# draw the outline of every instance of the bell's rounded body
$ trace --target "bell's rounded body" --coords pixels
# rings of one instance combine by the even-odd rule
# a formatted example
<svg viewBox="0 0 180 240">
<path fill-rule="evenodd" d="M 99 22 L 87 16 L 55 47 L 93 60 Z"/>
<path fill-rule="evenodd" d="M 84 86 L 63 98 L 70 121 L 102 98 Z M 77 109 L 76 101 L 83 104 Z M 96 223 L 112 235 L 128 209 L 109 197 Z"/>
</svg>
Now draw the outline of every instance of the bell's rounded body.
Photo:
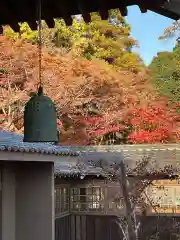
<svg viewBox="0 0 180 240">
<path fill-rule="evenodd" d="M 54 104 L 50 98 L 46 96 L 42 95 L 38 95 L 31 97 L 31 98 L 26 104 L 24 114 L 24 142 L 58 142 L 57 125 L 57 119 L 56 110 Z"/>
</svg>

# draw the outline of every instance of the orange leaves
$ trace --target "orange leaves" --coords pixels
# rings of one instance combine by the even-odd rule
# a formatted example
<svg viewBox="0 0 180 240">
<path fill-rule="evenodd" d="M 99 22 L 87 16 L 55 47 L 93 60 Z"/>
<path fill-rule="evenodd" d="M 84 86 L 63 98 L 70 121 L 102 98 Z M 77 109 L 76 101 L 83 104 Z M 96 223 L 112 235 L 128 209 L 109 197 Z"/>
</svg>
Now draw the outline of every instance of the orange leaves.
<svg viewBox="0 0 180 240">
<path fill-rule="evenodd" d="M 148 74 L 145 72 L 141 74 L 134 74 L 127 71 L 122 71 L 116 70 L 103 61 L 97 60 L 90 61 L 82 58 L 74 58 L 68 54 L 61 56 L 57 54 L 49 55 L 47 48 L 43 52 L 43 80 L 45 93 L 55 101 L 58 114 L 58 126 L 60 130 L 61 145 L 66 144 L 93 144 L 92 138 L 96 138 L 100 143 L 99 139 L 104 136 L 110 133 L 124 133 L 132 125 L 132 131 L 129 137 L 129 141 L 136 143 L 149 143 L 175 141 L 179 139 L 178 121 L 179 115 L 169 106 L 161 105 L 160 100 L 152 86 L 148 78 Z M 6 80 L 12 87 L 8 90 L 1 87 L 4 93 L 2 101 L 4 110 L 7 110 L 8 104 L 11 104 L 12 117 L 16 116 L 13 121 L 17 121 L 17 117 L 22 118 L 23 107 L 29 92 L 37 90 L 38 76 L 38 56 L 37 47 L 33 45 L 21 42 L 11 42 L 5 38 L 0 38 L 0 68 L 5 68 L 8 72 L 5 79 L 4 76 L 0 79 L 1 83 L 6 84 Z M 100 114 L 92 117 L 82 106 L 92 100 L 97 102 Z M 20 79 L 21 88 L 16 89 Z M 20 126 L 23 131 L 22 121 L 18 121 Z M 7 125 L 2 122 L 1 127 Z M 18 131 L 15 127 L 12 131 Z M 152 101 L 156 104 L 151 106 Z M 175 106 L 178 110 L 179 105 Z M 67 116 L 66 120 L 64 116 Z"/>
</svg>

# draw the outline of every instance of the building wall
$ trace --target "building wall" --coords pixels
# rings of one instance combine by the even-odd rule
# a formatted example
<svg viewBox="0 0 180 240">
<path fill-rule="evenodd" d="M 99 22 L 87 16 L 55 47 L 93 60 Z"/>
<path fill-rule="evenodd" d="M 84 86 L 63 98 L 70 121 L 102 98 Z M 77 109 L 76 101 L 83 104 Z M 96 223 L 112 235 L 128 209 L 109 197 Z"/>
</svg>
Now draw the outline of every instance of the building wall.
<svg viewBox="0 0 180 240">
<path fill-rule="evenodd" d="M 164 214 L 172 214 L 179 215 L 180 213 L 180 184 L 179 180 L 157 180 L 159 181 L 154 181 L 152 186 L 148 187 L 147 192 L 148 197 L 155 203 L 152 205 L 156 206 L 151 210 L 152 213 L 156 213 L 156 212 Z"/>
<path fill-rule="evenodd" d="M 121 239 L 119 231 L 116 224 L 114 223 L 115 217 L 106 216 L 102 216 L 94 215 L 96 216 L 84 215 L 71 215 L 57 219 L 55 224 L 56 228 L 56 236 L 55 240 L 101 240 L 99 239 L 108 240 L 117 240 Z"/>
<path fill-rule="evenodd" d="M 2 232 L 1 239 L 4 240 L 15 240 L 15 211 L 15 189 L 16 185 L 15 180 L 15 174 L 13 165 L 9 163 L 4 163 L 1 169 L 2 169 L 2 179 L 1 177 L 2 185 Z"/>
<path fill-rule="evenodd" d="M 56 219 L 55 222 L 55 240 L 71 240 L 71 235 L 72 235 L 70 227 L 71 225 L 71 216 L 69 215 L 62 217 Z"/>
<path fill-rule="evenodd" d="M 30 163 L 21 163 L 16 176 L 16 240 L 54 240 L 54 189 L 53 185 L 54 181 L 53 168 L 53 163 Z"/>
<path fill-rule="evenodd" d="M 57 219 L 56 220 L 56 236 L 55 240 L 115 240 L 123 240 L 122 232 L 120 228 L 117 224 L 117 217 L 113 216 L 104 216 L 92 215 L 94 216 L 86 215 L 70 215 Z M 149 216 L 147 217 L 143 217 L 139 220 L 141 223 L 139 233 L 139 239 L 145 240 L 149 240 L 154 234 L 159 233 L 159 240 L 178 240 L 173 233 L 179 234 L 179 230 L 180 218 L 178 217 L 174 218 L 170 217 L 168 218 L 153 216 Z"/>
<path fill-rule="evenodd" d="M 2 189 L 0 189 L 0 240 L 2 240 Z"/>
<path fill-rule="evenodd" d="M 1 162 L 2 176 L 2 233 L 0 236 L 0 240 L 54 240 L 54 180 L 53 163 L 33 162 Z"/>
<path fill-rule="evenodd" d="M 92 212 L 107 215 L 117 215 L 124 214 L 123 205 L 122 194 L 120 186 L 118 183 L 110 182 L 103 180 L 97 179 L 93 179 L 87 180 L 78 180 L 70 181 L 57 180 L 55 181 L 56 195 L 56 214 L 60 215 L 66 211 L 73 213 L 77 213 L 79 212 L 88 214 L 88 212 Z M 140 194 L 143 189 L 143 195 L 146 191 L 146 196 L 144 195 L 145 200 L 149 206 L 146 210 L 146 215 L 156 214 L 157 212 L 161 214 L 171 214 L 180 215 L 180 184 L 178 180 L 158 180 L 147 186 L 146 184 L 141 190 L 142 184 L 141 180 L 133 189 L 137 188 L 137 193 Z M 139 207 L 137 209 L 138 213 L 143 208 Z M 64 206 L 70 206 L 65 209 L 61 208 Z M 65 191 L 67 194 L 65 199 Z M 138 189 L 141 188 L 140 192 Z M 133 185 L 135 182 L 133 180 Z M 61 194 L 57 193 L 61 192 Z"/>
<path fill-rule="evenodd" d="M 62 193 L 57 195 L 56 222 L 55 221 L 56 231 L 56 240 L 97 240 L 101 239 L 106 240 L 119 240 L 123 239 L 121 230 L 116 223 L 117 218 L 114 215 L 121 213 L 115 209 L 110 209 L 107 207 L 114 197 L 116 192 L 114 188 L 116 186 L 109 184 L 108 187 L 108 192 L 106 183 L 101 180 L 92 181 L 90 180 L 82 180 L 80 181 L 56 181 L 56 191 Z M 173 240 L 177 239 L 175 235 L 180 233 L 180 219 L 178 209 L 178 203 L 180 186 L 178 181 L 162 180 L 158 180 L 148 187 L 156 189 L 156 193 L 150 196 L 150 191 L 148 195 L 153 200 L 154 195 L 161 204 L 159 208 L 155 207 L 157 213 L 150 208 L 146 216 L 137 216 L 137 220 L 141 222 L 139 234 L 140 239 L 146 240 L 155 233 L 159 232 L 160 239 L 165 240 Z M 65 197 L 63 189 L 68 189 L 70 202 Z M 99 199 L 100 194 L 99 187 L 103 189 L 103 195 L 107 198 L 105 201 L 104 197 Z M 67 206 L 64 204 L 69 204 L 69 215 L 62 206 Z M 102 209 L 97 202 L 100 200 L 100 204 L 104 204 Z M 157 214 L 161 210 L 162 215 Z M 174 211 L 175 207 L 177 216 Z M 95 191 L 91 191 L 93 187 Z M 153 205 L 156 205 L 156 200 Z M 83 205 L 85 201 L 86 205 Z M 119 186 L 118 191 L 119 193 Z"/>
</svg>

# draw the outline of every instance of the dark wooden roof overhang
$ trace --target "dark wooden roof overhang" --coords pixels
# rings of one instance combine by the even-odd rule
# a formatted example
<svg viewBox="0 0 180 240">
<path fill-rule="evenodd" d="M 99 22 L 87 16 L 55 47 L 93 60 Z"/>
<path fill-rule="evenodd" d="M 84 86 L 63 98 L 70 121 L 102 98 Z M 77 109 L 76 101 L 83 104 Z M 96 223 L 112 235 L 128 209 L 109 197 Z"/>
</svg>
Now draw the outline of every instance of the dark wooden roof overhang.
<svg viewBox="0 0 180 240">
<path fill-rule="evenodd" d="M 72 24 L 72 16 L 74 15 L 81 14 L 86 22 L 88 22 L 91 20 L 90 13 L 93 12 L 99 12 L 102 19 L 108 19 L 108 9 L 114 9 L 119 8 L 123 16 L 127 16 L 127 6 L 138 5 L 143 13 L 149 10 L 153 11 L 171 18 L 177 21 L 180 17 L 180 9 L 179 12 L 174 12 L 174 10 L 167 10 L 171 9 L 171 5 L 170 5 L 172 1 L 179 1 L 177 0 L 171 0 L 170 2 L 166 0 L 153 0 L 149 1 L 141 0 L 93 0 L 89 1 L 85 0 L 63 0 L 59 1 L 55 0 L 42 0 L 42 19 L 46 21 L 47 25 L 51 28 L 55 27 L 54 26 L 54 18 L 63 18 L 68 26 Z M 37 19 L 38 0 L 1 0 L 0 7 L 0 25 L 10 25 L 14 31 L 19 31 L 19 22 L 27 22 L 33 31 L 37 27 L 36 23 Z M 175 4 L 174 2 L 173 9 L 174 9 Z"/>
</svg>

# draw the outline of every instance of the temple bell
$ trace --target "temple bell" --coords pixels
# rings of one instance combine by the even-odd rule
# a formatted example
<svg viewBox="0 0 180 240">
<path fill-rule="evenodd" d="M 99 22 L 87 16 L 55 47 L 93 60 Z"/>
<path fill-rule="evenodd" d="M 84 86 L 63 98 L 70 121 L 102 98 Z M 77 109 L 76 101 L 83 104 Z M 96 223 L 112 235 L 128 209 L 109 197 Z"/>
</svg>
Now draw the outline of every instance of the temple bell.
<svg viewBox="0 0 180 240">
<path fill-rule="evenodd" d="M 39 86 L 38 94 L 30 98 L 30 100 L 26 103 L 24 113 L 24 137 L 23 141 L 26 142 L 58 142 L 57 121 L 57 116 L 55 106 L 52 100 L 48 97 L 44 95 L 43 94 L 43 88 Z"/>
</svg>

